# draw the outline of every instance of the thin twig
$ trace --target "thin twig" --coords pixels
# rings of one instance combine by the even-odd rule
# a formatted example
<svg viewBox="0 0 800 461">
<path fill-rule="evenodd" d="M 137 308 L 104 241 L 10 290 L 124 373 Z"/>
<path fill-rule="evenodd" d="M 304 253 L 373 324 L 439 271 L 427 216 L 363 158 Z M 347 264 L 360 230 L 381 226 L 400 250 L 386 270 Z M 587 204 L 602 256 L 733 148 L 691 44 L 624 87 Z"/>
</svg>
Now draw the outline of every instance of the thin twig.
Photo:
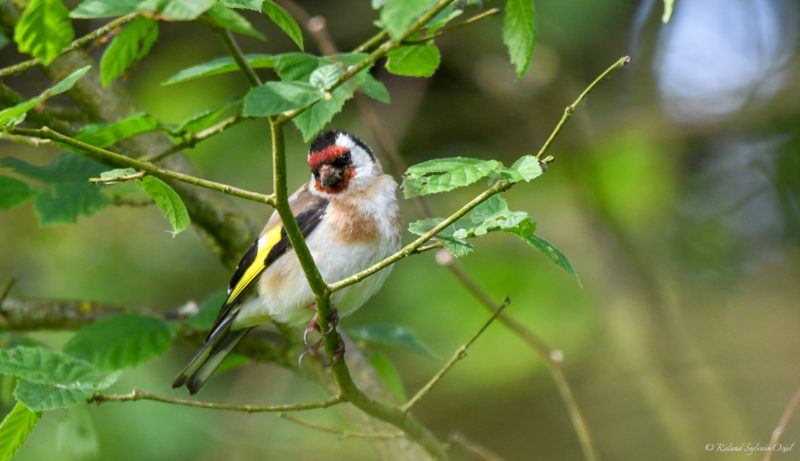
<svg viewBox="0 0 800 461">
<path fill-rule="evenodd" d="M 1 307 L 3 302 L 16 282 L 16 277 L 10 277 L 3 285 L 0 289 L 0 305 Z M 0 310 L 0 314 L 3 312 Z"/>
<path fill-rule="evenodd" d="M 769 449 L 765 454 L 762 461 L 770 461 L 774 452 L 774 450 L 780 439 L 788 422 L 797 406 L 800 402 L 800 387 L 798 387 L 784 411 L 777 425 L 772 433 L 769 445 Z"/>
<path fill-rule="evenodd" d="M 457 431 L 450 434 L 448 440 L 453 443 L 460 445 L 464 449 L 477 457 L 486 461 L 504 461 L 504 458 L 501 457 L 490 451 L 481 445 L 467 438 L 463 433 Z"/>
<path fill-rule="evenodd" d="M 247 60 L 229 29 L 221 28 L 217 28 L 217 32 L 221 39 L 226 49 L 232 57 L 241 71 L 252 87 L 260 86 L 261 82 L 255 71 L 249 64 Z"/>
<path fill-rule="evenodd" d="M 103 177 L 89 178 L 89 183 L 103 183 L 119 181 L 123 181 L 135 179 L 139 179 L 143 177 L 145 173 L 140 171 L 132 174 L 123 175 L 112 177 Z"/>
<path fill-rule="evenodd" d="M 471 345 L 490 325 L 510 302 L 510 300 L 507 296 L 504 301 L 486 322 L 462 345 L 457 349 L 453 355 L 437 373 L 429 380 L 427 384 L 420 389 L 406 404 L 401 407 L 401 411 L 407 412 L 433 388 L 455 364 L 459 360 L 463 359 L 466 355 L 467 350 Z"/>
<path fill-rule="evenodd" d="M 541 159 L 542 155 L 547 151 L 555 138 L 560 132 L 562 128 L 569 119 L 576 108 L 594 88 L 601 81 L 612 72 L 630 62 L 630 56 L 624 56 L 617 61 L 597 77 L 593 82 L 589 84 L 573 103 L 567 106 L 562 117 L 536 156 L 537 159 Z"/>
<path fill-rule="evenodd" d="M 0 140 L 5 140 L 19 144 L 30 145 L 35 147 L 39 147 L 51 144 L 52 140 L 46 139 L 15 135 L 7 133 L 0 133 Z"/>
<path fill-rule="evenodd" d="M 130 158 L 109 150 L 97 147 L 62 134 L 46 126 L 39 129 L 28 129 L 16 128 L 13 132 L 19 135 L 48 139 L 77 148 L 86 156 L 104 163 L 111 164 L 122 167 L 131 167 L 164 179 L 170 179 L 221 192 L 225 194 L 272 205 L 274 204 L 274 196 L 257 193 L 225 184 L 212 181 L 159 167 L 151 163 Z"/>
<path fill-rule="evenodd" d="M 130 394 L 94 394 L 88 401 L 88 403 L 121 402 L 143 400 L 147 400 L 170 404 L 210 409 L 244 412 L 248 413 L 271 412 L 303 411 L 313 409 L 326 408 L 343 402 L 342 397 L 338 395 L 322 401 L 304 403 L 280 405 L 252 405 L 246 404 L 242 405 L 199 401 L 165 396 L 151 393 L 134 388 Z"/>
<path fill-rule="evenodd" d="M 431 41 L 457 29 L 470 25 L 481 20 L 501 13 L 503 11 L 498 8 L 492 8 L 477 15 L 473 16 L 462 22 L 445 27 L 442 28 L 435 33 L 418 39 L 408 39 L 403 42 L 404 45 L 425 43 Z"/>
<path fill-rule="evenodd" d="M 348 430 L 342 430 L 321 425 L 314 423 L 279 412 L 277 416 L 302 426 L 328 433 L 335 434 L 343 438 L 355 438 L 378 439 L 383 439 L 404 437 L 404 433 L 400 431 L 389 433 L 352 431 Z"/>
<path fill-rule="evenodd" d="M 60 51 L 58 56 L 73 51 L 94 40 L 133 20 L 140 13 L 133 13 L 122 16 L 95 30 L 86 35 L 75 40 L 68 46 Z M 16 74 L 42 64 L 38 57 L 33 59 L 0 69 L 0 78 Z"/>
</svg>

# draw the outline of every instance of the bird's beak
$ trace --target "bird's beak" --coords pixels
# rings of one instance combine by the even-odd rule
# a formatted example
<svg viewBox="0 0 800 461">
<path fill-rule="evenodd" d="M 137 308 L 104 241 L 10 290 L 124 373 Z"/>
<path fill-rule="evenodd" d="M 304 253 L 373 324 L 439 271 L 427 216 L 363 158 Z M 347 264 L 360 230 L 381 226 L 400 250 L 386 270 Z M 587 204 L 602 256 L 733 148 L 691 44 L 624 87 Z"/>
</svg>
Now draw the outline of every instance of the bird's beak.
<svg viewBox="0 0 800 461">
<path fill-rule="evenodd" d="M 320 183 L 323 188 L 328 188 L 333 187 L 337 185 L 344 179 L 342 171 L 330 165 L 325 164 L 320 169 Z"/>
</svg>

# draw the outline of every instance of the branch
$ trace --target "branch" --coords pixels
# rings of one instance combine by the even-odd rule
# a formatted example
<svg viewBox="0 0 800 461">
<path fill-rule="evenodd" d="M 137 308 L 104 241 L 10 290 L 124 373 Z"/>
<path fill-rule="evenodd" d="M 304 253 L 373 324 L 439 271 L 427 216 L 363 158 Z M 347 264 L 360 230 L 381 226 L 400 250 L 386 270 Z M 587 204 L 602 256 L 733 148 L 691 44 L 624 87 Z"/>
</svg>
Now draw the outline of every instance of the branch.
<svg viewBox="0 0 800 461">
<path fill-rule="evenodd" d="M 469 452 L 477 457 L 486 461 L 504 461 L 503 458 L 489 451 L 489 450 L 473 441 L 470 440 L 460 432 L 452 432 L 448 438 L 449 441 L 459 445 Z"/>
<path fill-rule="evenodd" d="M 437 373 L 432 377 L 430 381 L 417 392 L 406 404 L 401 407 L 402 412 L 407 412 L 432 389 L 457 362 L 465 357 L 469 347 L 488 327 L 498 316 L 506 306 L 511 302 L 507 296 L 504 301 L 487 321 L 462 345 L 457 349 L 453 355 Z"/>
<path fill-rule="evenodd" d="M 103 163 L 123 167 L 131 167 L 164 179 L 170 179 L 221 192 L 225 194 L 272 205 L 274 204 L 274 196 L 249 191 L 225 184 L 212 181 L 159 167 L 151 163 L 130 158 L 109 150 L 97 147 L 62 134 L 46 126 L 39 129 L 31 129 L 17 128 L 13 130 L 14 133 L 25 136 L 49 139 L 78 149 L 88 157 Z"/>
<path fill-rule="evenodd" d="M 776 447 L 785 428 L 795 409 L 800 401 L 800 386 L 795 392 L 785 410 L 772 434 L 769 445 L 769 449 L 765 454 L 762 461 L 770 461 L 774 452 L 775 447 Z"/>
<path fill-rule="evenodd" d="M 216 30 L 222 41 L 225 48 L 232 57 L 241 71 L 252 87 L 256 87 L 262 84 L 254 69 L 250 66 L 240 48 L 234 38 L 231 31 L 225 28 L 215 27 Z"/>
<path fill-rule="evenodd" d="M 630 56 L 624 56 L 617 61 L 597 77 L 593 82 L 589 84 L 573 103 L 567 106 L 562 117 L 536 156 L 539 160 L 549 148 L 553 141 L 560 132 L 562 128 L 569 119 L 576 108 L 593 89 L 595 86 L 612 72 L 630 62 Z"/>
<path fill-rule="evenodd" d="M 59 56 L 78 49 L 90 42 L 111 32 L 115 29 L 124 25 L 133 20 L 140 13 L 133 13 L 122 16 L 95 30 L 86 35 L 75 40 L 68 46 L 60 51 L 58 55 Z M 36 58 L 0 69 L 0 78 L 16 74 L 42 64 L 42 63 L 38 58 Z"/>
<path fill-rule="evenodd" d="M 419 44 L 428 42 L 445 35 L 448 33 L 458 29 L 472 24 L 481 20 L 501 13 L 503 11 L 498 8 L 492 8 L 477 15 L 471 17 L 460 23 L 445 27 L 433 34 L 417 39 L 410 39 L 403 42 L 404 45 Z"/>
<path fill-rule="evenodd" d="M 303 426 L 320 431 L 338 435 L 343 438 L 356 438 L 379 439 L 387 439 L 404 437 L 404 433 L 400 431 L 388 433 L 372 432 L 366 432 L 343 430 L 320 425 L 310 422 L 282 413 L 278 413 L 278 417 L 282 418 L 297 424 Z"/>
<path fill-rule="evenodd" d="M 170 404 L 218 410 L 223 410 L 249 413 L 303 411 L 313 409 L 326 408 L 343 402 L 341 396 L 335 396 L 325 400 L 315 402 L 280 405 L 264 405 L 232 404 L 209 402 L 177 398 L 159 395 L 139 390 L 134 388 L 132 392 L 128 394 L 115 395 L 101 394 L 94 394 L 86 403 L 121 402 L 143 400 L 147 400 Z"/>
</svg>

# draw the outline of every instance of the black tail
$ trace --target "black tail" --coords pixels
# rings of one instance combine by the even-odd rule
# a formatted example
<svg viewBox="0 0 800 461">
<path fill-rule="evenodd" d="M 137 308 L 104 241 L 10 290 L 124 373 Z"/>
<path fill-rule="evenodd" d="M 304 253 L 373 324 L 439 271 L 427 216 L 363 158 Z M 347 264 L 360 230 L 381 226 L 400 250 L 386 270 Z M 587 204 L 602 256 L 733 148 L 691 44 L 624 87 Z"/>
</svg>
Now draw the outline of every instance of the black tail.
<svg viewBox="0 0 800 461">
<path fill-rule="evenodd" d="M 175 379 L 172 384 L 173 389 L 185 385 L 190 394 L 195 394 L 211 376 L 227 356 L 248 332 L 251 328 L 236 330 L 230 330 L 233 315 L 230 320 L 221 322 L 219 326 L 213 330 L 202 347 Z"/>
</svg>

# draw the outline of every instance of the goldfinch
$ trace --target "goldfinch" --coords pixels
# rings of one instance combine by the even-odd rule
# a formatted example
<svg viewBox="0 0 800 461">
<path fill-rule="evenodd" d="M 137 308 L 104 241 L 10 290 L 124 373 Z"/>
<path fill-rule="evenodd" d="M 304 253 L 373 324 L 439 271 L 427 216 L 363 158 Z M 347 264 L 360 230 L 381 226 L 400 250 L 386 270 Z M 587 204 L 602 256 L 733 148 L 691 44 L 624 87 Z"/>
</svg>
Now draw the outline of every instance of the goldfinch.
<svg viewBox="0 0 800 461">
<path fill-rule="evenodd" d="M 399 250 L 402 232 L 402 220 L 396 198 L 397 183 L 391 176 L 384 174 L 371 149 L 356 136 L 341 130 L 323 132 L 311 142 L 308 157 L 311 179 L 290 196 L 289 204 L 322 277 L 328 282 L 341 280 L 376 263 Z M 185 385 L 191 394 L 196 393 L 249 330 L 258 325 L 271 321 L 287 324 L 299 324 L 312 318 L 307 331 L 315 325 L 314 297 L 281 223 L 278 213 L 274 212 L 258 238 L 240 261 L 229 284 L 227 297 L 202 347 L 172 383 L 173 389 Z M 330 299 L 341 316 L 351 313 L 378 291 L 391 271 L 390 266 L 370 277 L 334 293 Z"/>
</svg>

